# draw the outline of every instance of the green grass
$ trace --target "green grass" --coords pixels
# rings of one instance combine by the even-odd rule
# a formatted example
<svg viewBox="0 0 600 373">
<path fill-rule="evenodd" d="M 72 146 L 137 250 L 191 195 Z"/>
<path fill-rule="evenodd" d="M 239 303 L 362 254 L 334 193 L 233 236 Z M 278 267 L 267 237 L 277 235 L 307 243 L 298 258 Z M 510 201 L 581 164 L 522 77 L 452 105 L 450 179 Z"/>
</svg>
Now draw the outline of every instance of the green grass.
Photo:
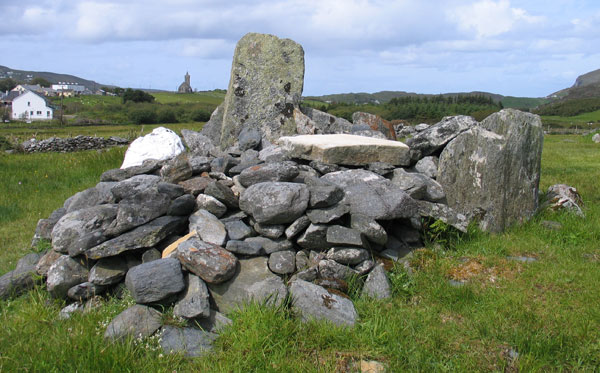
<svg viewBox="0 0 600 373">
<path fill-rule="evenodd" d="M 0 135 L 8 139 L 14 143 L 21 143 L 26 140 L 33 138 L 40 140 L 46 139 L 52 137 L 72 137 L 80 135 L 103 137 L 118 136 L 133 140 L 138 137 L 149 133 L 155 128 L 163 126 L 170 129 L 178 133 L 183 129 L 187 129 L 199 131 L 202 127 L 203 123 L 199 122 L 187 123 L 157 124 L 134 125 L 130 124 L 116 125 L 97 125 L 93 126 L 83 125 L 69 125 L 61 126 L 54 123 L 41 123 L 29 124 L 12 122 L 8 127 L 0 127 Z"/>
<path fill-rule="evenodd" d="M 600 110 L 591 112 L 585 113 L 574 116 L 569 117 L 553 116 L 542 116 L 542 120 L 544 125 L 557 126 L 568 128 L 575 128 L 576 125 L 579 129 L 598 128 L 600 127 Z M 588 125 L 591 121 L 592 125 Z"/>
<path fill-rule="evenodd" d="M 600 300 L 598 288 L 600 281 L 600 191 L 596 185 L 600 175 L 600 150 L 589 136 L 546 136 L 542 164 L 541 192 L 559 181 L 577 187 L 584 199 L 586 218 L 582 219 L 567 213 L 543 213 L 524 225 L 512 228 L 502 234 L 490 235 L 475 231 L 453 243 L 453 249 L 432 245 L 416 255 L 413 264 L 417 269 L 412 277 L 397 267 L 390 272 L 395 296 L 389 301 L 376 301 L 354 298 L 360 320 L 354 329 L 335 328 L 323 323 L 301 323 L 287 311 L 251 305 L 231 315 L 235 325 L 225 330 L 216 343 L 215 352 L 204 358 L 188 360 L 178 356 L 163 356 L 156 348 L 156 341 L 107 343 L 102 338 L 105 323 L 131 303 L 130 297 L 123 300 L 109 298 L 99 309 L 68 321 L 58 320 L 57 315 L 63 303 L 50 300 L 42 286 L 20 298 L 0 302 L 0 371 L 88 372 L 135 371 L 161 372 L 184 371 L 222 372 L 275 371 L 293 372 L 300 371 L 331 372 L 342 371 L 360 359 L 381 361 L 392 371 L 518 371 L 534 372 L 557 371 L 596 371 L 600 365 Z M 60 154 L 1 155 L 0 165 L 0 274 L 14 268 L 15 260 L 26 253 L 37 219 L 47 215 L 73 193 L 96 184 L 100 173 L 121 163 L 124 148 L 107 151 Z M 447 280 L 459 274 L 470 278 L 464 287 L 451 287 Z M 550 218 L 564 225 L 561 231 L 548 231 L 540 222 Z M 523 263 L 507 260 L 508 255 L 528 255 L 537 257 L 537 262 Z M 514 361 L 507 356 L 511 348 L 520 356 Z"/>
<path fill-rule="evenodd" d="M 177 103 L 201 103 L 208 104 L 216 106 L 220 104 L 225 98 L 225 91 L 204 91 L 202 92 L 183 94 L 171 92 L 158 92 L 152 93 L 158 103 L 164 104 Z"/>
<path fill-rule="evenodd" d="M 510 108 L 523 109 L 525 108 L 530 109 L 537 107 L 537 106 L 545 104 L 552 100 L 545 98 L 534 98 L 522 97 L 504 96 L 501 100 L 502 105 L 506 108 Z"/>
</svg>

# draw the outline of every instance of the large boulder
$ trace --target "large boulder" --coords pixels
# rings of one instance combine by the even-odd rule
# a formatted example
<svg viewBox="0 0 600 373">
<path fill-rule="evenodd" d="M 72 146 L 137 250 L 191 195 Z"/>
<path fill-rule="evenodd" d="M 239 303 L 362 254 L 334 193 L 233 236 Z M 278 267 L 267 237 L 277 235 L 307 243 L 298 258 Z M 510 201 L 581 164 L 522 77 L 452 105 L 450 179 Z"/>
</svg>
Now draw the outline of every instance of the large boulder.
<svg viewBox="0 0 600 373">
<path fill-rule="evenodd" d="M 413 216 L 417 213 L 417 206 L 415 201 L 403 190 L 398 186 L 381 176 L 369 171 L 363 170 L 345 170 L 326 174 L 321 178 L 343 188 L 345 192 L 345 196 L 341 203 L 345 203 L 350 205 L 350 213 L 364 215 L 377 220 L 390 220 L 400 218 L 409 218 Z"/>
<path fill-rule="evenodd" d="M 167 299 L 183 290 L 185 286 L 181 265 L 177 259 L 171 258 L 167 258 L 140 264 L 130 269 L 127 273 L 125 283 L 128 289 L 137 303 L 142 304 L 156 303 Z"/>
<path fill-rule="evenodd" d="M 242 306 L 246 302 L 253 300 L 258 302 L 265 301 L 275 302 L 273 304 L 280 304 L 285 298 L 287 294 L 287 290 L 282 280 L 271 272 L 268 267 L 268 261 L 266 257 L 257 257 L 249 259 L 240 259 L 234 275 L 229 281 L 219 284 L 207 284 L 212 297 L 219 310 L 226 313 Z"/>
<path fill-rule="evenodd" d="M 474 127 L 458 136 L 448 144 L 440 156 L 438 178 L 446 194 L 448 205 L 455 210 L 479 221 L 480 227 L 485 231 L 500 232 L 510 225 L 530 218 L 537 211 L 541 159 L 543 136 L 542 124 L 539 116 L 511 109 L 507 109 L 491 115 L 478 126 Z"/>
<path fill-rule="evenodd" d="M 326 163 L 347 165 L 362 166 L 375 162 L 384 162 L 396 165 L 406 166 L 410 164 L 410 150 L 404 143 L 396 141 L 346 134 L 328 134 L 324 135 L 304 135 L 280 138 L 279 143 L 292 157 L 318 161 Z"/>
<path fill-rule="evenodd" d="M 140 166 L 146 159 L 164 160 L 172 158 L 176 156 L 185 150 L 180 138 L 171 130 L 162 127 L 158 127 L 149 134 L 138 138 L 131 143 L 125 154 L 124 160 L 121 169 L 123 169 L 134 166 Z"/>
<path fill-rule="evenodd" d="M 411 150 L 418 152 L 423 156 L 434 154 L 453 139 L 461 133 L 469 129 L 478 125 L 476 120 L 469 116 L 464 116 L 459 116 L 444 117 L 441 121 L 419 133 L 407 141 L 407 145 L 410 146 Z"/>
<path fill-rule="evenodd" d="M 355 112 L 352 116 L 352 120 L 354 125 L 366 125 L 371 129 L 383 133 L 385 137 L 391 140 L 396 140 L 396 134 L 393 125 L 388 121 L 384 119 L 377 115 L 372 114 L 363 112 Z"/>
<path fill-rule="evenodd" d="M 279 224 L 292 223 L 303 214 L 308 205 L 310 194 L 308 188 L 303 184 L 284 182 L 263 182 L 251 186 L 242 193 L 240 198 L 239 205 L 241 210 L 251 215 L 257 222 L 267 224 Z"/>
<path fill-rule="evenodd" d="M 249 33 L 238 42 L 234 54 L 229 85 L 224 102 L 215 112 L 208 123 L 203 127 L 202 133 L 211 139 L 214 144 L 224 150 L 235 143 L 243 127 L 257 128 L 266 140 L 273 142 L 282 136 L 296 134 L 296 126 L 293 116 L 294 109 L 298 107 L 302 95 L 304 72 L 304 51 L 300 45 L 289 39 L 280 39 L 272 35 Z"/>
<path fill-rule="evenodd" d="M 353 326 L 358 318 L 358 315 L 351 300 L 336 294 L 331 293 L 322 287 L 302 280 L 297 279 L 290 284 L 290 291 L 293 301 L 293 309 L 299 312 L 303 321 L 307 321 L 312 319 L 321 320 L 327 320 L 339 326 Z"/>
</svg>

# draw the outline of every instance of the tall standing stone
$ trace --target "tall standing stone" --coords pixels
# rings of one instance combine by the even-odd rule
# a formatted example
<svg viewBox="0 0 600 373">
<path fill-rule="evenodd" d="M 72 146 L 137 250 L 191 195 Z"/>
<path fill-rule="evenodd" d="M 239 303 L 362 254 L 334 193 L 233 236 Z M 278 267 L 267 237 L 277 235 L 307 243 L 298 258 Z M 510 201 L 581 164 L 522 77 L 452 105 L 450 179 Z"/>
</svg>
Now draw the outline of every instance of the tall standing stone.
<svg viewBox="0 0 600 373">
<path fill-rule="evenodd" d="M 300 101 L 303 89 L 304 67 L 304 51 L 300 45 L 289 39 L 280 39 L 272 35 L 249 33 L 238 42 L 234 54 L 228 91 L 223 104 L 217 110 L 220 115 L 213 115 L 201 132 L 210 138 L 214 144 L 224 149 L 234 144 L 243 127 L 257 128 L 262 134 L 263 139 L 273 142 L 282 136 L 291 135 L 297 132 L 293 113 Z"/>
<path fill-rule="evenodd" d="M 542 124 L 539 116 L 507 108 L 484 119 L 479 126 L 462 133 L 449 143 L 440 155 L 438 179 L 446 194 L 448 204 L 452 209 L 478 220 L 482 229 L 494 232 L 500 232 L 510 225 L 530 218 L 537 210 L 543 135 Z"/>
</svg>

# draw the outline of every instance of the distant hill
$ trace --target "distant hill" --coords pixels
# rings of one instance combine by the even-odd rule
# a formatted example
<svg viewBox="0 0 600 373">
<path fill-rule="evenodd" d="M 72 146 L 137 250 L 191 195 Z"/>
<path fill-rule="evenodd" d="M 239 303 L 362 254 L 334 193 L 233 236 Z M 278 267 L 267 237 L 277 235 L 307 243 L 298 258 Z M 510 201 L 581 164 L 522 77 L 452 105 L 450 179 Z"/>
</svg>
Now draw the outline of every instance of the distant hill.
<svg viewBox="0 0 600 373">
<path fill-rule="evenodd" d="M 559 91 L 555 92 L 547 97 L 554 98 L 552 99 L 567 100 L 600 97 L 600 69 L 598 69 L 579 76 L 572 87 L 566 88 Z"/>
<path fill-rule="evenodd" d="M 382 91 L 373 93 L 350 93 L 334 94 L 319 96 L 308 96 L 304 99 L 319 101 L 353 104 L 381 104 L 386 103 L 395 98 L 405 97 L 409 96 L 414 97 L 433 97 L 439 95 L 433 94 L 420 94 L 411 92 L 399 91 Z M 523 108 L 530 109 L 551 101 L 546 98 L 534 98 L 505 96 L 488 92 L 474 91 L 472 92 L 445 93 L 440 95 L 446 97 L 454 97 L 459 95 L 468 96 L 468 95 L 490 97 L 496 103 L 501 102 L 505 108 Z"/>
<path fill-rule="evenodd" d="M 98 83 L 94 81 L 84 79 L 73 75 L 48 72 L 30 71 L 12 69 L 5 66 L 0 66 L 0 79 L 11 78 L 19 82 L 24 82 L 26 83 L 37 77 L 45 79 L 51 83 L 66 82 L 73 82 L 83 86 L 92 91 L 98 89 L 102 86 L 111 86 L 104 84 Z"/>
</svg>

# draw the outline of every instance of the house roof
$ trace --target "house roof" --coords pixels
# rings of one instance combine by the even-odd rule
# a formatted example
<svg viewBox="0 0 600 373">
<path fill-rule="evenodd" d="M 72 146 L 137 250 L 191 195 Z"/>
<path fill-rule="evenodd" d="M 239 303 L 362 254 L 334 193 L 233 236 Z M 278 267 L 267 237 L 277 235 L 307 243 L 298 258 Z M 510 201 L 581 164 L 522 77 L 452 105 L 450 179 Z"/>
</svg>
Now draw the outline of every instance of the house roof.
<svg viewBox="0 0 600 373">
<path fill-rule="evenodd" d="M 1 100 L 6 103 L 11 103 L 14 99 L 20 95 L 20 92 L 16 91 L 10 91 L 7 95 L 3 96 Z"/>
<path fill-rule="evenodd" d="M 54 107 L 46 97 L 42 96 L 41 96 L 35 92 L 31 91 L 26 91 L 19 95 L 18 94 L 20 92 L 9 92 L 12 93 L 17 93 L 17 96 L 11 100 L 11 103 L 15 99 L 21 96 L 27 94 L 25 93 L 30 93 L 40 98 L 45 101 L 46 106 L 50 107 L 54 109 Z"/>
</svg>

